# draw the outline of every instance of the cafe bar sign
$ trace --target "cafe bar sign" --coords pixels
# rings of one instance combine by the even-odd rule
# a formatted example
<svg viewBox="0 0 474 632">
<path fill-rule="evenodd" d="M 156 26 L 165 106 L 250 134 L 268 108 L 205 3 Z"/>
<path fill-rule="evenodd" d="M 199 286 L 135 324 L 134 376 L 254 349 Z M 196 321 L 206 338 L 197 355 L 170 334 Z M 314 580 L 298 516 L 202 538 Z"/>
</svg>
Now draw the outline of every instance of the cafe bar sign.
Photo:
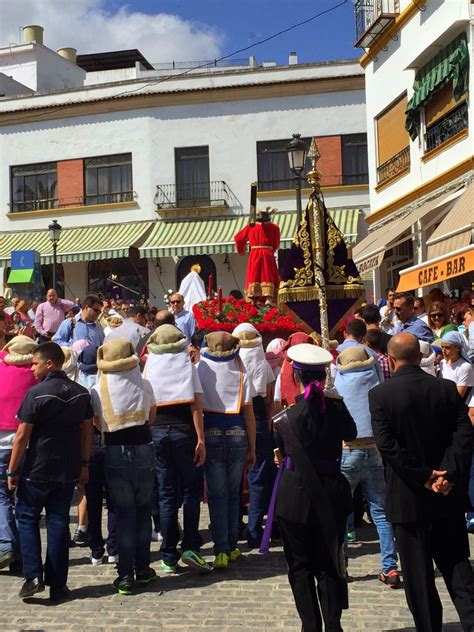
<svg viewBox="0 0 474 632">
<path fill-rule="evenodd" d="M 471 245 L 449 256 L 433 260 L 427 263 L 409 268 L 401 272 L 399 284 L 397 288 L 397 292 L 404 291 L 408 291 L 427 286 L 436 285 L 467 273 L 474 271 L 474 245 Z"/>
</svg>

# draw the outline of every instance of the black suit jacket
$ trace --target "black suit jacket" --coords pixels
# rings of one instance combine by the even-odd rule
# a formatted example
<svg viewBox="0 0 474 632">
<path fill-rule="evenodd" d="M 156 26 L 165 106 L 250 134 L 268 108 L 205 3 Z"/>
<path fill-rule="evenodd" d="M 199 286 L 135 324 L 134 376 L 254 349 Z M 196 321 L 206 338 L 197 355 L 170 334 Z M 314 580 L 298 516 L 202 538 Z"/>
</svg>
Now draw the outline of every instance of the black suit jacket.
<svg viewBox="0 0 474 632">
<path fill-rule="evenodd" d="M 467 501 L 467 485 L 471 461 L 473 432 L 465 406 L 453 382 L 428 375 L 419 366 L 408 365 L 399 369 L 391 379 L 369 391 L 369 403 L 375 439 L 385 464 L 386 492 L 386 518 L 392 523 L 422 522 L 464 507 Z M 446 497 L 423 488 L 433 470 L 447 470 L 447 477 L 455 485 L 451 493 Z"/>
</svg>

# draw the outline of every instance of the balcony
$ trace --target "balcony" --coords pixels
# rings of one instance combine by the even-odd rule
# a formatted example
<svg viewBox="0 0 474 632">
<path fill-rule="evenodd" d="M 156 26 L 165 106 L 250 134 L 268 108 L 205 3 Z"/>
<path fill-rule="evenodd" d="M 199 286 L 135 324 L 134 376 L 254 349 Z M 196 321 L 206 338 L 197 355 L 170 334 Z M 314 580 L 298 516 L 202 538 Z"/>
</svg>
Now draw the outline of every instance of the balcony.
<svg viewBox="0 0 474 632">
<path fill-rule="evenodd" d="M 135 191 L 120 192 L 103 194 L 99 194 L 92 196 L 79 196 L 63 197 L 59 198 L 55 197 L 50 197 L 42 199 L 35 199 L 20 201 L 16 201 L 11 204 L 11 213 L 19 213 L 29 211 L 38 211 L 50 209 L 70 209 L 85 206 L 104 205 L 122 203 L 128 202 L 133 203 L 137 195 Z"/>
<path fill-rule="evenodd" d="M 183 212 L 187 215 L 191 213 L 195 215 L 206 215 L 208 211 L 212 210 L 216 211 L 219 210 L 223 211 L 229 207 L 232 194 L 225 181 L 209 181 L 204 182 L 185 184 L 161 184 L 157 185 L 154 200 L 158 214 L 165 217 L 182 216 Z"/>
<path fill-rule="evenodd" d="M 399 14 L 399 4 L 398 0 L 356 0 L 355 5 L 356 35 L 357 40 L 354 47 L 368 49 L 377 38 L 382 33 L 393 23 L 395 19 Z"/>
<path fill-rule="evenodd" d="M 468 129 L 468 107 L 466 102 L 463 102 L 429 127 L 425 134 L 425 152 L 428 153 L 447 142 L 462 132 Z"/>
<path fill-rule="evenodd" d="M 368 173 L 356 173 L 358 174 L 326 175 L 322 174 L 321 183 L 322 188 L 331 187 L 339 187 L 355 185 L 368 185 Z M 258 182 L 258 193 L 276 191 L 286 191 L 295 189 L 295 178 L 286 179 L 262 180 Z M 302 189 L 309 188 L 306 177 L 302 177 Z"/>
<path fill-rule="evenodd" d="M 377 182 L 379 185 L 389 181 L 409 170 L 410 166 L 410 147 L 407 146 L 377 168 Z"/>
</svg>

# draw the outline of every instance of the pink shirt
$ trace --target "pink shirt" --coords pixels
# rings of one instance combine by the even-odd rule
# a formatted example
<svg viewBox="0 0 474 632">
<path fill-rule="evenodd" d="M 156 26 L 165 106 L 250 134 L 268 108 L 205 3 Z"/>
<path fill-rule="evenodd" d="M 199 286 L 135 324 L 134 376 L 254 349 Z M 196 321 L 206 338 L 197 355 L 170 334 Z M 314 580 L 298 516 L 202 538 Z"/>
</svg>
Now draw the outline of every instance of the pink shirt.
<svg viewBox="0 0 474 632">
<path fill-rule="evenodd" d="M 40 304 L 37 308 L 35 316 L 34 326 L 38 334 L 43 335 L 50 333 L 56 333 L 64 319 L 65 314 L 74 306 L 74 302 L 58 298 L 55 304 L 50 303 L 47 301 Z"/>
<path fill-rule="evenodd" d="M 19 422 L 16 415 L 27 391 L 33 386 L 38 383 L 31 370 L 31 364 L 20 366 L 7 364 L 2 360 L 8 353 L 4 351 L 0 351 L 0 431 L 16 431 L 18 427 Z"/>
</svg>

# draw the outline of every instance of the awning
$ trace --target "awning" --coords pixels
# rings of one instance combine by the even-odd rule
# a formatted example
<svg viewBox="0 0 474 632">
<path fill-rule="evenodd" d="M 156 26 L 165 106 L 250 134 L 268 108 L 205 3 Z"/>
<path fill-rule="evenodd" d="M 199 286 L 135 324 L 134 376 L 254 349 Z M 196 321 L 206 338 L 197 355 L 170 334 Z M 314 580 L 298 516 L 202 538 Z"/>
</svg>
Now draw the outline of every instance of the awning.
<svg viewBox="0 0 474 632">
<path fill-rule="evenodd" d="M 134 222 L 128 223 L 103 225 L 74 228 L 64 228 L 61 233 L 57 249 L 57 259 L 59 263 L 69 262 L 99 260 L 113 258 L 128 257 L 130 247 L 139 247 L 153 226 L 153 222 Z M 35 230 L 31 231 L 0 233 L 0 265 L 9 265 L 11 250 L 34 250 L 41 253 L 41 264 L 52 263 L 53 259 L 51 242 L 47 230 Z"/>
<path fill-rule="evenodd" d="M 224 218 L 200 219 L 189 221 L 168 221 L 158 220 L 154 225 L 153 229 L 140 248 L 141 257 L 158 257 L 183 256 L 205 254 L 235 253 L 234 235 L 248 224 L 249 216 L 233 216 Z M 344 234 L 348 243 L 353 243 L 357 238 L 357 226 L 360 213 L 360 209 L 334 209 L 329 211 L 338 227 Z M 275 213 L 274 220 L 279 226 L 281 233 L 281 249 L 289 249 L 293 241 L 297 225 L 295 212 Z"/>
<path fill-rule="evenodd" d="M 453 206 L 447 215 L 436 229 L 427 242 L 427 258 L 430 260 L 441 256 L 445 256 L 469 245 L 473 242 L 474 223 L 474 184 L 471 184 Z"/>
<path fill-rule="evenodd" d="M 367 237 L 354 247 L 353 252 L 353 259 L 356 264 L 360 274 L 376 269 L 381 265 L 386 249 L 394 242 L 416 222 L 426 217 L 431 212 L 439 212 L 443 207 L 457 198 L 461 195 L 464 189 L 461 189 L 454 192 L 448 193 L 435 199 L 425 203 L 412 212 L 404 216 L 386 224 L 368 234 Z"/>
<path fill-rule="evenodd" d="M 6 284 L 10 285 L 22 283 L 31 283 L 33 279 L 34 273 L 34 269 L 18 269 L 14 270 L 11 270 Z"/>
<path fill-rule="evenodd" d="M 400 278 L 397 292 L 408 291 L 427 286 L 440 283 L 465 274 L 474 271 L 474 244 L 453 253 L 449 256 L 436 258 L 423 264 L 408 268 L 400 273 Z"/>
<path fill-rule="evenodd" d="M 407 106 L 405 127 L 414 141 L 419 134 L 420 118 L 420 110 L 430 99 L 433 93 L 441 88 L 452 79 L 453 85 L 453 95 L 457 103 L 468 89 L 469 83 L 469 51 L 466 34 L 462 33 L 457 37 L 427 64 L 417 72 L 413 86 L 414 93 Z"/>
</svg>

